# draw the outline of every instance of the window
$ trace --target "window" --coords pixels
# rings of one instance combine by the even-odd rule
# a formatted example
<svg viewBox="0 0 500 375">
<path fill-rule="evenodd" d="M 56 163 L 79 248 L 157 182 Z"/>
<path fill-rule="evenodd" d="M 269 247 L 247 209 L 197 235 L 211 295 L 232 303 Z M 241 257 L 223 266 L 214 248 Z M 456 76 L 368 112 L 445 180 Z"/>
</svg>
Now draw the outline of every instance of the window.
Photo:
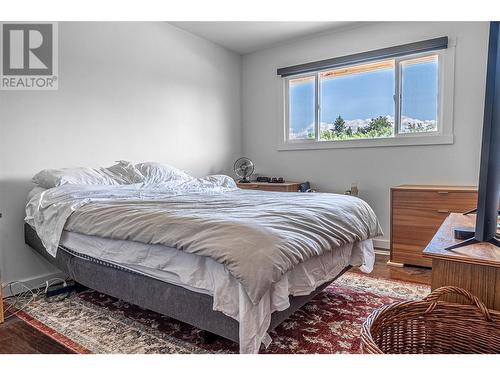
<svg viewBox="0 0 500 375">
<path fill-rule="evenodd" d="M 373 63 L 342 68 L 319 73 L 320 87 L 320 140 L 341 140 L 363 138 L 374 138 L 394 136 L 394 110 L 395 64 L 394 60 L 388 60 Z"/>
<path fill-rule="evenodd" d="M 432 132 L 438 132 L 438 55 L 432 55 L 419 58 L 404 60 L 400 62 L 401 97 L 400 101 L 401 111 L 399 133 L 405 133 Z"/>
<path fill-rule="evenodd" d="M 363 139 L 395 138 L 416 135 L 438 135 L 441 127 L 439 109 L 440 92 L 439 88 L 440 52 L 434 52 L 423 54 L 411 55 L 318 71 L 297 76 L 286 77 L 286 114 L 287 142 L 304 142 L 347 141 Z"/>
<path fill-rule="evenodd" d="M 314 125 L 316 121 L 316 116 L 315 112 L 316 104 L 315 98 L 316 86 L 316 80 L 314 76 L 300 77 L 302 78 L 291 79 L 288 81 L 289 91 L 289 101 L 294 104 L 289 106 L 290 110 L 290 139 L 315 139 L 315 129 Z"/>
</svg>

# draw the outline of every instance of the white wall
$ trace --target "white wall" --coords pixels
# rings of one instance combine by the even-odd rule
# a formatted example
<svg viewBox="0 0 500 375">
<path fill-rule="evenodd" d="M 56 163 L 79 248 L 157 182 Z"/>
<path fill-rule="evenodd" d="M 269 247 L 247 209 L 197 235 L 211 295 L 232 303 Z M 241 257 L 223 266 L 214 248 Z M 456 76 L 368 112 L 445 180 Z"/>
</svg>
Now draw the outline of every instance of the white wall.
<svg viewBox="0 0 500 375">
<path fill-rule="evenodd" d="M 243 153 L 254 161 L 258 173 L 284 177 L 290 180 L 309 180 L 318 190 L 343 192 L 354 182 L 358 182 L 361 197 L 373 207 L 381 222 L 386 240 L 390 237 L 389 217 L 390 212 L 389 191 L 391 186 L 407 183 L 476 185 L 478 181 L 480 145 L 483 111 L 488 32 L 488 23 L 406 23 L 375 23 L 337 33 L 325 34 L 281 45 L 244 56 L 242 70 L 242 90 Z M 275 74 L 277 68 L 427 39 L 442 36 L 456 37 L 454 116 L 454 127 L 455 143 L 450 145 L 414 146 L 294 151 L 277 151 L 279 128 L 282 124 L 283 100 L 283 80 Z M 388 240 L 378 243 L 388 246 Z"/>
<path fill-rule="evenodd" d="M 23 218 L 25 198 L 32 185 L 29 180 L 39 170 L 45 168 L 83 165 L 106 166 L 120 159 L 136 161 L 154 160 L 172 164 L 197 175 L 227 171 L 241 151 L 240 116 L 240 56 L 225 49 L 165 23 L 59 23 L 59 91 L 0 91 L 0 212 L 4 215 L 0 220 L 0 265 L 3 281 L 35 278 L 56 271 L 23 242 Z"/>
</svg>

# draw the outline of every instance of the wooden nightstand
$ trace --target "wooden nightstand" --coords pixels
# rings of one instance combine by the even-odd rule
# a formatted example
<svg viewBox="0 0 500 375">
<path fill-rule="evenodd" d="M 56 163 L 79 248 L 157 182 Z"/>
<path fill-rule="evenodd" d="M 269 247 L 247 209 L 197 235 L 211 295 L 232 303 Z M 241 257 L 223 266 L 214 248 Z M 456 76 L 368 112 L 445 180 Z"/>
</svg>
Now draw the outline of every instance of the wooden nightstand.
<svg viewBox="0 0 500 375">
<path fill-rule="evenodd" d="M 286 192 L 297 192 L 301 183 L 295 182 L 274 183 L 258 182 L 252 182 L 248 183 L 237 183 L 237 186 L 242 189 L 263 190 L 263 191 Z"/>
</svg>

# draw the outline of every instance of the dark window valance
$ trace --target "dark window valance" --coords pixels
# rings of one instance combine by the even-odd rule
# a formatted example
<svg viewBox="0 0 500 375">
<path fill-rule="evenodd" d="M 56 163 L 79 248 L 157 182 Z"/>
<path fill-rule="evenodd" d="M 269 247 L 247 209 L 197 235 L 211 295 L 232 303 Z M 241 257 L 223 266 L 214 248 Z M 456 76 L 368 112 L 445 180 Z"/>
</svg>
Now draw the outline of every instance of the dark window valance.
<svg viewBox="0 0 500 375">
<path fill-rule="evenodd" d="M 349 55 L 313 62 L 306 63 L 277 69 L 277 74 L 283 77 L 343 66 L 347 65 L 397 57 L 411 54 L 427 52 L 435 50 L 446 49 L 448 46 L 448 37 L 440 37 L 432 39 L 396 46 Z"/>
</svg>

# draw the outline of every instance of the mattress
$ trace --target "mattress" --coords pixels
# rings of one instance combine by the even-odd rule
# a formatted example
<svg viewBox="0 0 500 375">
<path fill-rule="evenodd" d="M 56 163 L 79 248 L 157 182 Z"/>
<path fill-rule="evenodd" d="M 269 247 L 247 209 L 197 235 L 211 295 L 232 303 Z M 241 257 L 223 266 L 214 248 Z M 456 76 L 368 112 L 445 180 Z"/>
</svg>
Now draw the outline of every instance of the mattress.
<svg viewBox="0 0 500 375">
<path fill-rule="evenodd" d="M 222 312 L 240 323 L 240 346 L 243 352 L 256 352 L 261 343 L 270 344 L 270 338 L 266 331 L 270 323 L 271 315 L 274 311 L 283 311 L 290 306 L 289 295 L 299 296 L 309 294 L 324 282 L 334 279 L 347 265 L 360 266 L 363 271 L 370 272 L 374 261 L 374 252 L 371 240 L 345 245 L 335 250 L 310 259 L 286 273 L 280 281 L 274 284 L 257 305 L 253 304 L 240 284 L 227 270 L 224 266 L 207 257 L 187 253 L 161 245 L 150 245 L 138 242 L 110 239 L 64 231 L 61 238 L 61 245 L 70 250 L 74 255 L 101 260 L 144 275 L 185 288 L 192 291 L 213 296 L 213 310 Z"/>
</svg>

